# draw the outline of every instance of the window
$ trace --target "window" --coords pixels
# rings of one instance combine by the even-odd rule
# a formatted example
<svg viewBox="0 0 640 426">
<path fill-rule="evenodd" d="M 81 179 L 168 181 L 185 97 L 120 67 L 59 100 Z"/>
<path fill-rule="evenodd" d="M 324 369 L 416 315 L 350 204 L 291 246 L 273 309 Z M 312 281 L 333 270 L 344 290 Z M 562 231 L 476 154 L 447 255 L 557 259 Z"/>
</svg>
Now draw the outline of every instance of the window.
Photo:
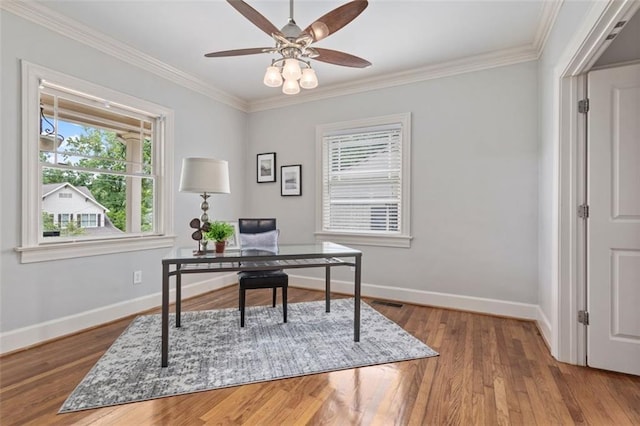
<svg viewBox="0 0 640 426">
<path fill-rule="evenodd" d="M 321 239 L 348 243 L 405 247 L 410 246 L 410 181 L 410 113 L 318 126 L 316 137 L 319 176 L 317 180 L 318 207 L 316 236 Z"/>
<path fill-rule="evenodd" d="M 81 214 L 80 217 L 80 226 L 83 228 L 95 228 L 99 226 L 98 223 L 98 215 L 96 214 Z"/>
<path fill-rule="evenodd" d="M 22 262 L 29 262 L 170 246 L 172 242 L 172 154 L 169 139 L 172 133 L 173 113 L 168 109 L 31 64 L 23 62 L 23 123 L 24 127 L 23 154 L 23 209 L 29 214 L 23 215 L 23 244 L 17 250 L 22 253 Z"/>
<path fill-rule="evenodd" d="M 62 228 L 66 228 L 71 220 L 72 220 L 72 215 L 70 214 L 66 214 L 63 213 L 59 214 L 59 227 Z"/>
</svg>

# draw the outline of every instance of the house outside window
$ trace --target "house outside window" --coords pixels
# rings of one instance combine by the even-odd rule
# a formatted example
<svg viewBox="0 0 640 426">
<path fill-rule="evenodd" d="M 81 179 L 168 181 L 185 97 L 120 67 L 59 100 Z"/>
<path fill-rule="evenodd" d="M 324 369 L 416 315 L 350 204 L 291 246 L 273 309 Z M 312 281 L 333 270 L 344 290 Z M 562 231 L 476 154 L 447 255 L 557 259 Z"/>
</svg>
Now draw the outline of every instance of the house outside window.
<svg viewBox="0 0 640 426">
<path fill-rule="evenodd" d="M 51 237 L 68 237 L 71 230 L 74 237 L 81 236 L 88 236 L 96 234 L 91 228 L 101 227 L 100 233 L 108 234 L 121 233 L 124 232 L 110 225 L 110 221 L 103 222 L 98 219 L 109 214 L 110 210 L 98 202 L 87 186 L 76 187 L 68 182 L 48 183 L 42 186 L 42 201 L 41 208 L 43 212 L 42 217 L 43 235 L 51 241 Z M 50 217 L 58 218 L 57 222 L 51 221 Z M 70 228 L 69 221 L 75 221 Z M 72 196 L 75 191 L 76 197 Z"/>
<path fill-rule="evenodd" d="M 28 214 L 23 217 L 23 244 L 17 249 L 22 255 L 22 263 L 170 246 L 173 242 L 172 227 L 173 208 L 171 190 L 173 160 L 170 139 L 172 134 L 173 112 L 166 108 L 31 64 L 23 62 L 24 139 L 23 144 L 23 208 Z"/>
<path fill-rule="evenodd" d="M 317 170 L 319 171 L 316 182 L 318 199 L 317 206 L 316 235 L 318 239 L 355 244 L 410 247 L 410 155 L 411 135 L 409 113 L 318 126 L 316 130 Z"/>
</svg>

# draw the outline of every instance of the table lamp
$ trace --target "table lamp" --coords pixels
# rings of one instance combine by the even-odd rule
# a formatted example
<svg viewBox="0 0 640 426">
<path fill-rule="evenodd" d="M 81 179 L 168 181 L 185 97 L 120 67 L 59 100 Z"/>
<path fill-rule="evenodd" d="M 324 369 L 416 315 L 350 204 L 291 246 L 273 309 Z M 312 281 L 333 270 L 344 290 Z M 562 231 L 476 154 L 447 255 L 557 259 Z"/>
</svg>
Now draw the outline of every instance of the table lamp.
<svg viewBox="0 0 640 426">
<path fill-rule="evenodd" d="M 208 199 L 212 193 L 230 193 L 228 166 L 228 161 L 209 158 L 193 157 L 183 158 L 179 191 L 184 192 L 200 193 L 203 200 L 201 204 L 202 213 L 199 219 L 195 218 L 190 221 L 190 226 L 197 230 L 192 234 L 192 238 L 198 242 L 198 249 L 197 254 L 204 254 L 201 241 L 203 237 L 203 233 L 208 231 L 209 227 L 209 219 L 208 212 L 209 208 Z"/>
</svg>

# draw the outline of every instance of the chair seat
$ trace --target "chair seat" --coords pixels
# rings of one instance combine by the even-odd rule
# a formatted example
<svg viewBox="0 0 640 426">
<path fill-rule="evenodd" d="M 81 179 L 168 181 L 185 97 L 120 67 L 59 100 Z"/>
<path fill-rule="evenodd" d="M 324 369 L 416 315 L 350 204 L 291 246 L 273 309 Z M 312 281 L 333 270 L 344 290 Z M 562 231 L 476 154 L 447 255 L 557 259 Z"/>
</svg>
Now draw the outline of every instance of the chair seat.
<svg viewBox="0 0 640 426">
<path fill-rule="evenodd" d="M 255 289 L 272 288 L 272 306 L 276 307 L 276 288 L 282 288 L 283 310 L 283 322 L 287 323 L 287 298 L 288 276 L 283 270 L 268 270 L 266 271 L 244 271 L 238 273 L 239 283 L 239 308 L 241 312 L 241 327 L 244 327 L 245 321 L 245 310 L 246 290 L 251 289 Z"/>
<path fill-rule="evenodd" d="M 273 271 L 245 271 L 238 273 L 238 276 L 241 286 L 247 288 L 269 288 L 275 286 L 287 285 L 288 279 L 288 275 L 281 270 L 277 270 Z"/>
</svg>

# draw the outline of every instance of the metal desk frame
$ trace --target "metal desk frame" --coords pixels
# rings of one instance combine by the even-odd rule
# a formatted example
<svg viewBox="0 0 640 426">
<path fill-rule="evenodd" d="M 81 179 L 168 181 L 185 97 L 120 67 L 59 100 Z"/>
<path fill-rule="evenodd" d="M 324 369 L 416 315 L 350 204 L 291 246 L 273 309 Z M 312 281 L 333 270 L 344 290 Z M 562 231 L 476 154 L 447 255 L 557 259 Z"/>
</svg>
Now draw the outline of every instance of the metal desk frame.
<svg viewBox="0 0 640 426">
<path fill-rule="evenodd" d="M 253 250 L 249 251 L 239 251 L 229 250 L 222 254 L 210 253 L 203 255 L 194 255 L 191 249 L 175 249 L 162 259 L 162 332 L 161 367 L 167 367 L 168 363 L 169 329 L 169 308 L 170 276 L 176 276 L 176 300 L 175 305 L 176 327 L 181 327 L 181 274 L 239 271 L 288 269 L 319 267 L 325 267 L 325 298 L 326 312 L 330 312 L 330 268 L 337 266 L 351 266 L 355 268 L 354 277 L 354 296 L 355 300 L 354 319 L 354 341 L 359 343 L 360 337 L 361 266 L 362 252 L 348 247 L 328 242 L 305 245 L 280 245 L 277 254 Z"/>
</svg>

